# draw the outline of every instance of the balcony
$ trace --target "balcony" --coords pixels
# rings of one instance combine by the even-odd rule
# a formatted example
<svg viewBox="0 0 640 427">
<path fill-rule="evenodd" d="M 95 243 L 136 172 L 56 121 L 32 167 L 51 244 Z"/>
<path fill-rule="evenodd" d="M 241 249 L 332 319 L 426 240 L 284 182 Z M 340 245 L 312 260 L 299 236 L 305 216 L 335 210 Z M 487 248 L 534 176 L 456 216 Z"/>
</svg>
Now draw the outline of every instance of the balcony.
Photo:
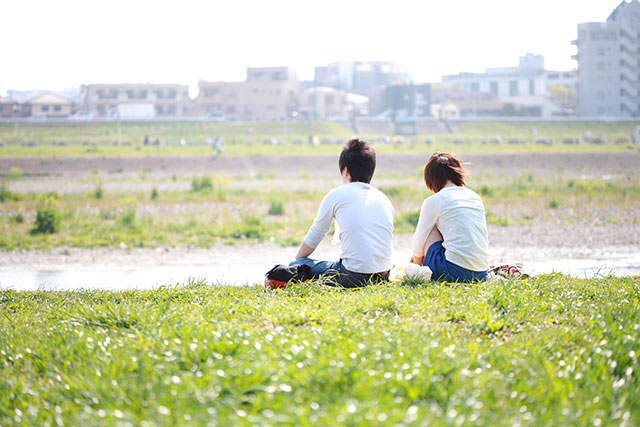
<svg viewBox="0 0 640 427">
<path fill-rule="evenodd" d="M 572 45 L 578 46 L 579 44 L 579 40 L 575 39 L 577 40 L 571 40 L 570 43 Z"/>
</svg>

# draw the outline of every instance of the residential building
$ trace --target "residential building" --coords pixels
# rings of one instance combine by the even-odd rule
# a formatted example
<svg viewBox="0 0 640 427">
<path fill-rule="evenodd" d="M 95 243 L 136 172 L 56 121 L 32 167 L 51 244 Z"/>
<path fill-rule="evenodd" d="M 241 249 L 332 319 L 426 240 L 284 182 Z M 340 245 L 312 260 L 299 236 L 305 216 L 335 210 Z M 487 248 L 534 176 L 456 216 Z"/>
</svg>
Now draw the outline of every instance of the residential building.
<svg viewBox="0 0 640 427">
<path fill-rule="evenodd" d="M 562 86 L 568 91 L 575 91 L 576 83 L 575 84 L 576 75 L 574 71 L 550 71 L 545 69 L 543 56 L 528 53 L 519 59 L 519 64 L 515 67 L 487 68 L 484 73 L 471 73 L 465 72 L 454 75 L 442 76 L 443 83 L 455 84 L 460 90 L 478 94 L 483 93 L 490 93 L 498 100 L 515 104 L 526 104 L 533 107 L 537 107 L 539 114 L 545 116 L 563 114 L 563 107 L 552 108 L 549 98 L 553 98 L 549 90 L 549 86 Z"/>
<path fill-rule="evenodd" d="M 506 102 L 498 100 L 494 94 L 490 92 L 473 92 L 466 90 L 461 90 L 455 85 L 441 85 L 433 88 L 431 95 L 431 100 L 433 107 L 432 111 L 435 116 L 441 119 L 465 117 L 494 116 L 504 115 Z"/>
<path fill-rule="evenodd" d="M 185 116 L 189 110 L 191 101 L 188 94 L 188 86 L 177 84 L 158 84 L 144 83 L 142 84 L 91 84 L 82 86 L 83 110 L 91 113 L 98 118 L 103 118 L 107 117 L 125 119 L 174 118 Z"/>
<path fill-rule="evenodd" d="M 15 116 L 17 112 L 17 108 L 18 106 L 17 102 L 9 98 L 4 97 L 0 96 L 0 118 L 11 118 Z"/>
<path fill-rule="evenodd" d="M 403 70 L 396 64 L 391 62 L 377 61 L 370 62 L 356 61 L 350 62 L 334 62 L 327 65 L 328 66 L 315 67 L 314 82 L 317 87 L 325 86 L 359 94 L 369 97 L 375 96 L 375 92 L 384 86 L 406 84 L 411 83 L 411 78 L 410 74 Z"/>
<path fill-rule="evenodd" d="M 317 120 L 339 120 L 348 119 L 351 115 L 353 110 L 349 100 L 348 93 L 344 91 L 327 87 L 318 87 L 308 89 L 301 93 L 299 111 L 300 117 L 304 119 Z"/>
<path fill-rule="evenodd" d="M 578 38 L 571 43 L 577 46 L 577 54 L 573 57 L 578 62 L 577 115 L 585 116 L 640 117 L 640 2 L 636 0 L 622 1 L 604 22 L 592 22 L 578 24 Z"/>
<path fill-rule="evenodd" d="M 431 91 L 431 86 L 426 84 L 416 85 L 410 84 L 408 85 L 394 85 L 386 86 L 383 90 L 382 102 L 380 108 L 381 112 L 388 112 L 393 121 L 404 120 L 411 120 L 423 117 L 430 117 Z"/>
<path fill-rule="evenodd" d="M 219 82 L 199 81 L 199 94 L 194 102 L 193 115 L 214 117 L 226 120 L 245 120 L 249 121 L 268 120 L 283 120 L 292 116 L 298 110 L 299 83 L 294 70 L 287 67 L 261 67 L 247 69 L 247 76 L 244 82 Z"/>
<path fill-rule="evenodd" d="M 21 114 L 23 117 L 46 118 L 66 118 L 72 114 L 72 102 L 67 99 L 51 93 L 47 93 L 38 96 L 28 101 L 22 105 Z"/>
</svg>

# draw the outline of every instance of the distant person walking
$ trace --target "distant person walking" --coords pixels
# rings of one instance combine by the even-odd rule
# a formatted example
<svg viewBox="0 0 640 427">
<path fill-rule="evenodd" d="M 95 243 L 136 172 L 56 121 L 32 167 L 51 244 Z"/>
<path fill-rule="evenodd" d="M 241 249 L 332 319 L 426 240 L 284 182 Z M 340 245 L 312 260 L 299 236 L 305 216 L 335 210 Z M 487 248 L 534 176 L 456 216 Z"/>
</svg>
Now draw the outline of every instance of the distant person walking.
<svg viewBox="0 0 640 427">
<path fill-rule="evenodd" d="M 360 287 L 372 282 L 388 280 L 389 272 L 393 265 L 392 258 L 393 208 L 388 198 L 381 192 L 370 184 L 376 165 L 376 152 L 367 142 L 352 138 L 344 147 L 340 155 L 338 164 L 343 184 L 329 192 L 322 201 L 315 219 L 296 254 L 296 258 L 290 265 L 307 265 L 311 267 L 313 278 L 325 277 L 328 284 L 346 287 Z M 340 259 L 336 261 L 320 261 L 309 258 L 326 235 L 334 218 L 341 243 Z"/>
<path fill-rule="evenodd" d="M 413 257 L 411 262 L 431 268 L 433 279 L 454 282 L 467 282 L 485 280 L 487 276 L 488 262 L 488 239 L 484 206 L 480 197 L 465 186 L 465 173 L 460 159 L 450 153 L 435 153 L 429 159 L 424 169 L 424 180 L 427 188 L 436 193 L 424 200 L 413 240 Z"/>
</svg>

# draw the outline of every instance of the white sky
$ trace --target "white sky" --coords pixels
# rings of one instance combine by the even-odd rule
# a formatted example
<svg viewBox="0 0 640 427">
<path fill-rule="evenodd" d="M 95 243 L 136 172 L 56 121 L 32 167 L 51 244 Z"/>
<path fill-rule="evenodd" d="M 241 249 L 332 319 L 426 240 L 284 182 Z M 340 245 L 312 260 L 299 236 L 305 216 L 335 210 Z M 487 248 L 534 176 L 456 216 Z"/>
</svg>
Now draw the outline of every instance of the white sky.
<svg viewBox="0 0 640 427">
<path fill-rule="evenodd" d="M 336 61 L 359 60 L 382 60 L 395 62 L 413 74 L 415 82 L 438 82 L 442 75 L 468 71 L 483 71 L 487 67 L 515 66 L 520 56 L 528 52 L 545 55 L 546 69 L 572 69 L 577 65 L 570 58 L 576 48 L 569 43 L 577 37 L 577 23 L 605 20 L 621 0 L 398 0 L 388 1 L 366 0 L 208 0 L 153 1 L 139 0 L 0 0 L 0 95 L 9 90 L 45 89 L 56 90 L 91 83 L 149 82 L 189 84 L 193 93 L 198 80 L 244 80 L 246 66 L 293 66 L 300 79 L 312 79 L 314 66 Z"/>
</svg>

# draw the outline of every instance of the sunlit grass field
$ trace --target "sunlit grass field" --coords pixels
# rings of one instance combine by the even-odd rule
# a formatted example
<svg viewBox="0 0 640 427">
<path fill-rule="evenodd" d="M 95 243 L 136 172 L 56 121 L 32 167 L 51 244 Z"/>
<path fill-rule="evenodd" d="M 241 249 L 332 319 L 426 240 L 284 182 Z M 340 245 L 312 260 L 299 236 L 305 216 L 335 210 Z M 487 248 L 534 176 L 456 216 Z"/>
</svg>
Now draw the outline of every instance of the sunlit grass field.
<svg viewBox="0 0 640 427">
<path fill-rule="evenodd" d="M 402 136 L 365 134 L 357 135 L 340 124 L 329 122 L 267 122 L 245 123 L 181 122 L 65 123 L 0 123 L 0 157 L 34 157 L 119 156 L 139 156 L 210 155 L 213 147 L 204 142 L 220 136 L 224 139 L 223 152 L 230 155 L 265 154 L 307 154 L 334 153 L 336 145 L 341 146 L 347 139 L 357 136 L 376 144 L 380 153 L 405 152 L 432 152 L 436 150 L 452 150 L 460 153 L 579 152 L 604 152 L 632 150 L 637 151 L 638 146 L 631 143 L 631 135 L 640 122 L 606 122 L 584 121 L 564 122 L 459 122 L 460 134 Z M 149 144 L 143 144 L 146 136 Z"/>
<path fill-rule="evenodd" d="M 316 283 L 295 284 L 282 291 L 268 291 L 259 286 L 240 287 L 208 286 L 201 282 L 144 291 L 0 292 L 0 425 L 442 425 L 557 425 L 631 426 L 640 424 L 638 357 L 640 353 L 640 277 L 597 277 L 586 281 L 551 274 L 527 280 L 463 285 L 410 282 L 395 282 L 355 291 L 322 287 Z"/>
<path fill-rule="evenodd" d="M 338 184 L 337 179 L 298 177 L 298 189 L 286 188 L 287 182 L 270 177 L 250 179 L 234 179 L 228 176 L 203 176 L 168 178 L 156 182 L 149 178 L 136 176 L 125 182 L 117 181 L 118 190 L 107 192 L 98 178 L 88 178 L 84 181 L 74 181 L 73 185 L 85 185 L 87 193 L 68 194 L 55 192 L 19 194 L 11 190 L 22 178 L 0 183 L 0 250 L 45 249 L 64 246 L 79 247 L 210 247 L 217 244 L 235 244 L 271 241 L 284 246 L 300 244 L 325 193 Z M 528 171 L 512 177 L 500 177 L 489 174 L 470 175 L 468 186 L 480 194 L 486 207 L 488 223 L 501 226 L 559 221 L 568 223 L 584 219 L 624 224 L 637 224 L 638 216 L 629 216 L 629 210 L 640 209 L 640 185 L 634 173 L 609 180 L 571 179 L 560 176 L 540 177 Z M 409 234 L 414 233 L 422 200 L 430 194 L 426 189 L 417 170 L 413 176 L 382 176 L 374 178 L 374 184 L 389 197 L 395 209 L 395 234 Z M 59 220 L 58 229 L 53 232 L 32 232 L 38 223 L 38 212 L 48 208 Z M 150 191 L 122 191 L 128 185 L 146 185 Z M 183 190 L 157 190 L 162 185 L 182 186 Z"/>
</svg>

